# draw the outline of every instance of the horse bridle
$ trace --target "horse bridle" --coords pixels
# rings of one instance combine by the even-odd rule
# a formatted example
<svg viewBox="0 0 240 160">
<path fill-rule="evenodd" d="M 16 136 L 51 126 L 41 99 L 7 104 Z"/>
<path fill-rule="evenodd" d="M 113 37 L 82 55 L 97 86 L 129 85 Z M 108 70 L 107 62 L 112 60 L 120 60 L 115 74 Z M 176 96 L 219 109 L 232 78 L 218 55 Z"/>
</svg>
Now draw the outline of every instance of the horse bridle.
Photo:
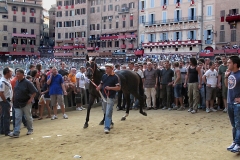
<svg viewBox="0 0 240 160">
<path fill-rule="evenodd" d="M 93 76 L 94 75 L 96 68 L 95 67 L 95 63 L 93 67 L 94 67 L 93 69 L 91 66 L 92 62 L 91 60 L 90 65 L 87 69 L 93 70 L 92 71 Z"/>
</svg>

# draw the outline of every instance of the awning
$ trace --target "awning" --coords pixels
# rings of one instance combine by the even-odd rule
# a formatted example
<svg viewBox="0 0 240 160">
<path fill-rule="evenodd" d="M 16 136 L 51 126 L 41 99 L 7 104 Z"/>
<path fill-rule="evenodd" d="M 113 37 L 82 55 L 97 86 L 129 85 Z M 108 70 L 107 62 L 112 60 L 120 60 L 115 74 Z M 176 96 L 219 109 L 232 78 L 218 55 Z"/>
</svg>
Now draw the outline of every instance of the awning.
<svg viewBox="0 0 240 160">
<path fill-rule="evenodd" d="M 214 55 L 214 53 L 212 52 L 208 53 L 200 53 L 199 56 L 202 57 L 213 57 Z"/>
<path fill-rule="evenodd" d="M 227 54 L 237 54 L 238 52 L 238 50 L 236 49 L 226 49 L 225 52 Z"/>
<path fill-rule="evenodd" d="M 73 46 L 62 46 L 62 49 L 66 49 L 65 50 L 69 49 L 69 50 L 73 49 Z"/>
<path fill-rule="evenodd" d="M 216 54 L 225 54 L 225 51 L 223 50 L 213 50 L 213 53 Z"/>
<path fill-rule="evenodd" d="M 73 53 L 61 53 L 55 52 L 54 55 L 55 57 L 59 57 L 60 55 L 60 57 L 69 56 L 73 56 Z"/>
<path fill-rule="evenodd" d="M 9 52 L 9 55 L 35 55 L 40 56 L 40 53 L 36 52 L 32 53 L 33 52 Z"/>
</svg>

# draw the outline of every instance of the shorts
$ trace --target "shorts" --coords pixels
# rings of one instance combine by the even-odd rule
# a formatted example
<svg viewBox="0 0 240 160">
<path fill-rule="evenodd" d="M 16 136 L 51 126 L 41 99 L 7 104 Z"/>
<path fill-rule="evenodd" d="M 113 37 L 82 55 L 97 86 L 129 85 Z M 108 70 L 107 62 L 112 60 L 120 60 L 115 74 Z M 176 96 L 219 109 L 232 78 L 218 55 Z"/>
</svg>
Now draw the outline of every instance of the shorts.
<svg viewBox="0 0 240 160">
<path fill-rule="evenodd" d="M 63 95 L 50 95 L 51 101 L 52 106 L 57 106 L 57 104 L 61 106 L 64 105 L 64 100 Z"/>
<path fill-rule="evenodd" d="M 217 87 L 216 90 L 216 97 L 218 98 L 222 98 L 222 89 L 221 89 Z"/>
<path fill-rule="evenodd" d="M 175 98 L 179 98 L 182 97 L 182 84 L 176 84 L 174 87 L 174 96 Z"/>
<path fill-rule="evenodd" d="M 77 93 L 76 95 L 75 93 L 75 103 L 78 104 L 82 103 L 82 94 L 81 93 Z"/>
<path fill-rule="evenodd" d="M 228 89 L 225 85 L 222 85 L 222 95 L 223 99 L 227 99 L 227 95 Z"/>
<path fill-rule="evenodd" d="M 217 99 L 216 98 L 216 87 L 212 88 L 214 87 L 210 87 L 206 86 L 206 101 L 213 100 Z"/>
<path fill-rule="evenodd" d="M 51 100 L 50 96 L 49 98 L 46 98 L 44 97 L 45 102 L 47 100 Z"/>
</svg>

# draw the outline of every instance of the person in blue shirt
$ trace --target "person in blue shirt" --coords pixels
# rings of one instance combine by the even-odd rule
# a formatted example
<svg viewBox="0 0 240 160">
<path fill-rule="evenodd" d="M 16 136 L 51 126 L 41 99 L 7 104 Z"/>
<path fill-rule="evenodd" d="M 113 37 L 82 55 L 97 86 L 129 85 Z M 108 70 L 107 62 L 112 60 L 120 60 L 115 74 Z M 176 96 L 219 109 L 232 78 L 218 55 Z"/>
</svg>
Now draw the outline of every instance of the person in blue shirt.
<svg viewBox="0 0 240 160">
<path fill-rule="evenodd" d="M 65 88 L 63 84 L 63 80 L 62 75 L 58 74 L 57 68 L 55 67 L 52 68 L 52 72 L 48 78 L 47 83 L 49 86 L 49 93 L 51 100 L 51 101 L 53 108 L 54 114 L 51 119 L 53 119 L 51 120 L 57 119 L 57 103 L 61 108 L 61 109 L 63 116 L 64 119 L 68 119 L 68 117 L 65 113 L 64 101 L 63 94 L 66 95 L 67 95 L 66 89 Z"/>
<path fill-rule="evenodd" d="M 104 131 L 107 135 L 110 131 L 110 127 L 112 120 L 113 106 L 114 106 L 116 91 L 119 91 L 120 89 L 120 84 L 118 76 L 114 73 L 114 66 L 111 64 L 106 64 L 105 66 L 106 70 L 106 74 L 103 75 L 101 81 L 100 85 L 96 88 L 98 92 L 100 89 L 104 97 L 107 101 L 108 102 L 102 102 L 103 111 L 105 115 L 104 130 Z"/>
<path fill-rule="evenodd" d="M 225 73 L 225 83 L 226 87 L 228 87 L 227 101 L 228 109 L 228 113 L 229 117 L 232 127 L 233 143 L 226 149 L 229 151 L 236 153 L 240 152 L 240 88 L 240 69 L 239 71 L 240 65 L 240 58 L 237 56 L 231 56 L 227 62 L 228 66 L 228 68 L 226 72 Z"/>
</svg>

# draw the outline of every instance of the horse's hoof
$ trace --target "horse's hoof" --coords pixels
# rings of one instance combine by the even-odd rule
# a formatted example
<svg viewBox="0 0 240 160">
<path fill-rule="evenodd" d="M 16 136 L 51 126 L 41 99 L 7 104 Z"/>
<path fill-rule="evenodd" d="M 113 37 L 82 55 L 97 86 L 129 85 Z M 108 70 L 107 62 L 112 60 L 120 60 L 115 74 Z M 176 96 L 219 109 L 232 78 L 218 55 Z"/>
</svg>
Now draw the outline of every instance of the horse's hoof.
<svg viewBox="0 0 240 160">
<path fill-rule="evenodd" d="M 126 119 L 126 117 L 122 117 L 121 120 L 121 121 L 125 121 Z"/>
<path fill-rule="evenodd" d="M 104 125 L 104 121 L 102 121 L 98 124 L 100 125 Z"/>
<path fill-rule="evenodd" d="M 88 128 L 88 123 L 85 123 L 83 128 L 85 129 Z"/>
</svg>

